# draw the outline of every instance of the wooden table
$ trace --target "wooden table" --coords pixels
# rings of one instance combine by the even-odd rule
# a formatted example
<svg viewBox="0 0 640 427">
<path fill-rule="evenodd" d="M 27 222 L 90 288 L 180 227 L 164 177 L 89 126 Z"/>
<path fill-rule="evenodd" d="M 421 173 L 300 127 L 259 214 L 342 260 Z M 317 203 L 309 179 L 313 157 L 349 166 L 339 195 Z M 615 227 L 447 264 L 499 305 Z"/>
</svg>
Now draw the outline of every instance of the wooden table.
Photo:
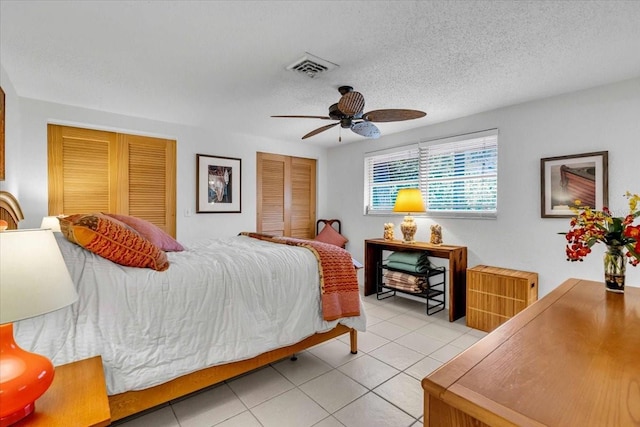
<svg viewBox="0 0 640 427">
<path fill-rule="evenodd" d="M 423 242 L 408 244 L 401 241 L 380 239 L 367 239 L 365 243 L 364 284 L 364 296 L 376 293 L 376 271 L 378 264 L 382 262 L 383 251 L 427 251 L 430 256 L 449 259 L 449 322 L 465 316 L 466 308 L 466 280 L 467 258 L 467 248 L 463 246 L 443 245 L 435 245 Z"/>
<path fill-rule="evenodd" d="M 35 412 L 12 426 L 13 427 L 33 426 L 52 427 L 101 427 L 110 425 L 110 412 L 101 358 L 99 356 L 55 367 L 54 379 L 50 387 L 35 403 Z"/>
<path fill-rule="evenodd" d="M 640 288 L 627 287 L 624 294 L 607 293 L 603 283 L 570 278 L 549 294 L 514 317 L 422 381 L 425 394 L 424 426 L 596 426 L 640 426 Z"/>
</svg>

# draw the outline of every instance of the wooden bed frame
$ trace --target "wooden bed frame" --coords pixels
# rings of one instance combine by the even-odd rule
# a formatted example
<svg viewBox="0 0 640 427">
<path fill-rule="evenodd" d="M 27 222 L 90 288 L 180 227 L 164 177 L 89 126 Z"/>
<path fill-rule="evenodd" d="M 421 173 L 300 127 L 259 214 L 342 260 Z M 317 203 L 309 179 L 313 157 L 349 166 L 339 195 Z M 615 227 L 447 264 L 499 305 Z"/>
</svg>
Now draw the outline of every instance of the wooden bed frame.
<svg viewBox="0 0 640 427">
<path fill-rule="evenodd" d="M 115 421 L 162 404 L 202 389 L 211 386 L 266 365 L 291 356 L 308 348 L 347 333 L 350 335 L 350 350 L 352 354 L 357 354 L 357 330 L 339 324 L 333 329 L 323 333 L 317 333 L 297 343 L 263 353 L 253 358 L 210 367 L 182 376 L 162 384 L 143 390 L 125 392 L 108 397 L 111 414 L 111 421 Z M 20 221 L 24 218 L 17 199 L 11 194 L 5 191 L 0 191 L 0 219 L 6 220 L 9 224 L 8 229 L 17 229 Z"/>
<path fill-rule="evenodd" d="M 295 344 L 270 351 L 249 359 L 210 367 L 175 379 L 151 388 L 139 391 L 132 391 L 110 396 L 109 401 L 112 421 L 118 420 L 141 411 L 161 404 L 226 380 L 290 356 L 305 349 L 336 337 L 348 332 L 350 337 L 351 354 L 357 354 L 357 330 L 338 324 L 334 329 L 324 333 L 317 333 Z"/>
</svg>

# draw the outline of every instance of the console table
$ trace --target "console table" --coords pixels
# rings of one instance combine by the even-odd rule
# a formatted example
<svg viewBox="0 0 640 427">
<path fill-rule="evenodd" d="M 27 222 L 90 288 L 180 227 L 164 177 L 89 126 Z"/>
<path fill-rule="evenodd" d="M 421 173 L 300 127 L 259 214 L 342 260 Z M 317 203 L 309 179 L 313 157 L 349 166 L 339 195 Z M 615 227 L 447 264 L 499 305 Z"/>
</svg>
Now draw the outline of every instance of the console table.
<svg viewBox="0 0 640 427">
<path fill-rule="evenodd" d="M 424 426 L 557 426 L 568 427 L 599 426 L 640 426 L 640 288 L 626 287 L 624 295 L 607 292 L 603 283 L 570 278 L 549 294 L 512 318 L 422 381 L 424 392 Z"/>
<path fill-rule="evenodd" d="M 463 246 L 443 245 L 437 245 L 421 242 L 408 244 L 401 241 L 380 239 L 366 239 L 365 244 L 364 281 L 364 290 L 365 296 L 376 292 L 376 279 L 377 267 L 382 261 L 383 251 L 427 251 L 430 256 L 449 259 L 449 322 L 465 316 L 466 308 L 466 280 L 467 258 L 467 248 Z"/>
</svg>

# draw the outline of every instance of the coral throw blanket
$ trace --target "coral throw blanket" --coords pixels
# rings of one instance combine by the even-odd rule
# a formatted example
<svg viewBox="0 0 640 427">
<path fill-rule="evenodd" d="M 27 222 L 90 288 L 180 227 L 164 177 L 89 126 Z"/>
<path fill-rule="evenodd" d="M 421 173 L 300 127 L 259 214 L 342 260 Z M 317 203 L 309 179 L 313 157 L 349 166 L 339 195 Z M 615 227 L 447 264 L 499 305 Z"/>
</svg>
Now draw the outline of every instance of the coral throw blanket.
<svg viewBox="0 0 640 427">
<path fill-rule="evenodd" d="M 359 291 L 356 272 L 351 255 L 345 250 L 337 246 L 316 241 L 303 239 L 271 236 L 257 233 L 243 232 L 242 235 L 270 242 L 304 247 L 312 252 L 317 258 L 320 280 L 323 319 L 327 321 L 335 320 L 343 317 L 360 316 Z"/>
</svg>

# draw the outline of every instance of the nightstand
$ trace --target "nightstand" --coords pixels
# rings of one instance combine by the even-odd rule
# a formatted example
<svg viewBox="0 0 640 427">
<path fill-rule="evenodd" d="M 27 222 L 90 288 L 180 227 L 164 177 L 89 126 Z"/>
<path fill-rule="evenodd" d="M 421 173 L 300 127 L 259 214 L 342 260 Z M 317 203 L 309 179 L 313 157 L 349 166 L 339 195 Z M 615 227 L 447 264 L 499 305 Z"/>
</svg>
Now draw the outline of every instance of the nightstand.
<svg viewBox="0 0 640 427">
<path fill-rule="evenodd" d="M 55 367 L 54 379 L 50 387 L 35 403 L 35 412 L 11 427 L 18 427 L 28 426 L 65 427 L 101 427 L 110 425 L 110 412 L 103 370 L 101 356 L 91 358 Z"/>
</svg>

